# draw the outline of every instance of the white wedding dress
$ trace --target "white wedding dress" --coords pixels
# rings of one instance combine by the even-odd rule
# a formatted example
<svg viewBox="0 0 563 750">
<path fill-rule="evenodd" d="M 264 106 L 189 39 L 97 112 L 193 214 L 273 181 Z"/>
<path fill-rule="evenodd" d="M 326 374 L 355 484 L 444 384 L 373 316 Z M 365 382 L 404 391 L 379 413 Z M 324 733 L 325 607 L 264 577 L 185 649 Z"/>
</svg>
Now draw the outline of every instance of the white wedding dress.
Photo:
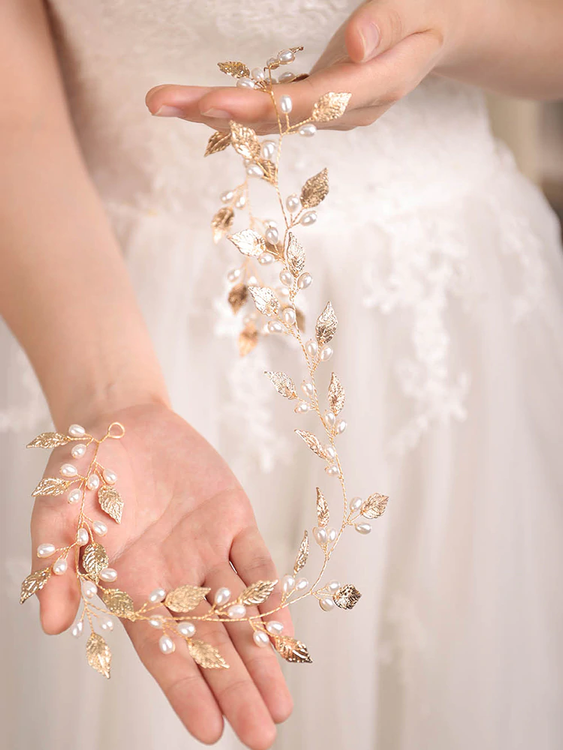
<svg viewBox="0 0 563 750">
<path fill-rule="evenodd" d="M 293 717 L 278 731 L 277 750 L 557 750 L 563 746 L 562 544 L 563 449 L 563 264 L 557 222 L 539 191 L 518 174 L 511 157 L 492 137 L 480 91 L 443 80 L 429 79 L 372 127 L 349 132 L 322 132 L 312 140 L 290 138 L 282 178 L 289 193 L 326 165 L 333 185 L 317 225 L 300 233 L 315 280 L 308 295 L 309 324 L 330 297 L 341 322 L 331 365 L 347 387 L 347 430 L 340 447 L 353 496 L 379 491 L 391 495 L 389 508 L 368 539 L 349 532 L 331 563 L 329 577 L 356 584 L 364 596 L 353 612 L 324 613 L 310 602 L 294 608 L 297 633 L 313 653 L 314 665 L 288 665 L 287 674 L 297 704 Z M 355 4 L 342 0 L 207 0 L 51 0 L 53 26 L 72 113 L 85 157 L 119 238 L 178 412 L 195 425 L 224 455 L 248 491 L 281 573 L 290 568 L 304 527 L 313 526 L 316 483 L 330 496 L 332 481 L 291 430 L 312 425 L 308 416 L 296 417 L 263 376 L 263 369 L 284 369 L 301 378 L 296 352 L 274 336 L 241 361 L 236 353 L 236 322 L 225 302 L 225 274 L 236 262 L 234 247 L 213 247 L 209 226 L 220 192 L 237 183 L 241 166 L 231 153 L 201 158 L 209 132 L 203 126 L 149 116 L 143 102 L 147 89 L 164 82 L 226 84 L 215 63 L 240 59 L 255 67 L 286 46 L 303 44 L 307 50 L 292 69 L 305 72 Z M 29 496 L 45 460 L 23 450 L 29 438 L 49 425 L 46 407 L 24 355 L 5 329 L 0 330 L 0 427 L 2 594 L 2 734 L 6 750 L 184 749 L 196 747 L 135 655 L 122 630 L 111 635 L 115 669 L 109 684 L 86 666 L 83 643 L 65 635 L 52 639 L 42 635 L 33 603 L 19 610 L 18 588 L 29 569 Z M 229 730 L 219 745 L 226 750 L 240 746 Z"/>
</svg>

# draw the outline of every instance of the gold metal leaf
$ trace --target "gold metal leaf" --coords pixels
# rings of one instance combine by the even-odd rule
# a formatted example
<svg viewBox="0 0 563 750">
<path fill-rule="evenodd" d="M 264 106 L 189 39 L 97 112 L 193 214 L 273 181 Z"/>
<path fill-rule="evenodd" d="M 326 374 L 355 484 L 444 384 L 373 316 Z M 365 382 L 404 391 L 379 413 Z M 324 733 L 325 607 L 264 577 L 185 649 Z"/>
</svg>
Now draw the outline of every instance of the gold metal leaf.
<svg viewBox="0 0 563 750">
<path fill-rule="evenodd" d="M 88 663 L 91 667 L 104 676 L 109 679 L 111 666 L 111 652 L 105 640 L 98 633 L 92 633 L 89 638 L 86 645 L 86 650 Z"/>
<path fill-rule="evenodd" d="M 304 567 L 307 562 L 309 554 L 310 547 L 310 543 L 309 536 L 307 530 L 305 530 L 304 535 L 299 548 L 294 565 L 294 574 L 296 574 Z"/>
<path fill-rule="evenodd" d="M 245 326 L 239 335 L 238 340 L 239 353 L 241 357 L 244 357 L 254 349 L 258 342 L 258 331 L 254 323 L 250 322 L 245 325 Z"/>
<path fill-rule="evenodd" d="M 27 448 L 42 448 L 51 449 L 65 444 L 71 441 L 72 438 L 57 432 L 46 432 L 39 435 L 27 445 Z"/>
<path fill-rule="evenodd" d="M 266 371 L 265 373 L 274 385 L 278 393 L 291 400 L 297 398 L 297 394 L 294 382 L 289 376 L 282 372 L 278 372 Z"/>
<path fill-rule="evenodd" d="M 318 486 L 316 489 L 317 494 L 316 507 L 318 522 L 318 527 L 325 527 L 328 525 L 330 516 L 329 513 L 329 508 L 326 499 Z"/>
<path fill-rule="evenodd" d="M 317 437 L 311 433 L 307 431 L 303 430 L 295 430 L 296 434 L 300 436 L 311 450 L 318 456 L 323 459 L 327 459 L 327 455 L 323 446 Z"/>
<path fill-rule="evenodd" d="M 274 637 L 274 645 L 277 651 L 286 661 L 294 663 L 312 663 L 306 645 L 300 641 L 291 637 L 282 635 Z"/>
<path fill-rule="evenodd" d="M 286 252 L 286 259 L 288 267 L 293 276 L 296 278 L 304 271 L 305 265 L 305 252 L 303 248 L 291 232 L 288 235 L 288 244 Z"/>
<path fill-rule="evenodd" d="M 212 134 L 208 141 L 204 156 L 208 156 L 225 150 L 231 144 L 231 130 L 227 132 L 216 131 Z"/>
<path fill-rule="evenodd" d="M 250 69 L 243 63 L 241 62 L 229 61 L 217 63 L 220 71 L 235 78 L 248 77 L 250 76 Z"/>
<path fill-rule="evenodd" d="M 319 345 L 324 345 L 331 341 L 336 331 L 338 322 L 333 308 L 330 302 L 328 302 L 325 308 L 317 320 L 316 325 L 316 337 Z"/>
<path fill-rule="evenodd" d="M 253 159 L 259 158 L 260 154 L 260 144 L 254 130 L 233 121 L 230 122 L 231 134 L 231 143 L 236 152 L 244 158 Z"/>
<path fill-rule="evenodd" d="M 115 588 L 113 589 L 100 589 L 100 594 L 102 599 L 108 610 L 118 617 L 130 619 L 134 619 L 134 606 L 132 598 L 127 593 Z"/>
<path fill-rule="evenodd" d="M 253 230 L 251 229 L 245 229 L 227 238 L 237 247 L 237 248 L 242 254 L 251 257 L 259 257 L 266 249 L 266 243 L 263 237 Z"/>
<path fill-rule="evenodd" d="M 51 567 L 48 567 L 34 572 L 27 576 L 23 582 L 21 587 L 20 600 L 20 604 L 22 604 L 31 596 L 42 589 L 50 578 L 52 572 Z"/>
<path fill-rule="evenodd" d="M 279 310 L 279 301 L 273 290 L 267 287 L 251 286 L 248 288 L 258 311 L 267 316 L 275 316 Z"/>
<path fill-rule="evenodd" d="M 263 174 L 263 178 L 270 183 L 275 185 L 277 178 L 277 168 L 274 162 L 270 160 L 264 159 L 256 159 L 255 163 L 259 165 L 262 170 Z"/>
<path fill-rule="evenodd" d="M 232 287 L 228 295 L 228 301 L 232 309 L 235 314 L 243 307 L 248 298 L 248 290 L 246 284 L 240 283 Z"/>
<path fill-rule="evenodd" d="M 362 595 L 352 584 L 348 584 L 339 588 L 334 595 L 333 598 L 337 606 L 343 609 L 350 610 L 357 604 Z"/>
<path fill-rule="evenodd" d="M 302 189 L 300 200 L 304 208 L 312 208 L 317 206 L 322 202 L 329 192 L 328 171 L 326 168 L 320 172 L 307 180 Z"/>
<path fill-rule="evenodd" d="M 102 485 L 98 492 L 98 499 L 101 509 L 116 521 L 117 523 L 121 523 L 124 503 L 118 491 L 107 485 Z"/>
<path fill-rule="evenodd" d="M 257 581 L 245 589 L 242 594 L 238 597 L 238 601 L 247 606 L 260 604 L 267 600 L 274 590 L 277 581 Z"/>
<path fill-rule="evenodd" d="M 91 578 L 97 582 L 100 572 L 104 569 L 108 567 L 109 559 L 106 550 L 102 545 L 95 542 L 92 542 L 84 548 L 82 559 L 82 564 L 89 576 Z"/>
<path fill-rule="evenodd" d="M 58 478 L 44 478 L 39 483 L 31 495 L 38 496 L 42 495 L 47 496 L 54 496 L 63 494 L 70 486 L 71 482 L 69 481 Z"/>
<path fill-rule="evenodd" d="M 312 114 L 312 119 L 317 122 L 327 122 L 341 117 L 345 112 L 351 97 L 351 93 L 342 93 L 328 92 L 320 97 L 314 106 Z"/>
<path fill-rule="evenodd" d="M 384 512 L 387 506 L 388 500 L 388 496 L 376 493 L 374 493 L 363 503 L 361 510 L 361 514 L 365 517 L 371 519 L 375 519 L 381 516 Z"/>
<path fill-rule="evenodd" d="M 226 206 L 219 209 L 213 218 L 211 224 L 214 242 L 217 243 L 225 236 L 232 226 L 234 219 L 234 212 L 232 208 Z"/>
<path fill-rule="evenodd" d="M 301 332 L 305 332 L 305 327 L 306 321 L 304 313 L 298 308 L 297 307 L 295 311 L 296 313 L 296 318 L 297 326 Z"/>
<path fill-rule="evenodd" d="M 208 669 L 225 669 L 230 667 L 223 658 L 218 650 L 210 644 L 199 640 L 187 639 L 187 644 L 189 652 L 196 663 L 203 668 Z"/>
<path fill-rule="evenodd" d="M 345 399 L 345 390 L 335 373 L 332 373 L 328 391 L 328 400 L 331 411 L 336 415 L 340 413 L 344 405 Z"/>
<path fill-rule="evenodd" d="M 164 601 L 164 605 L 175 612 L 187 612 L 192 610 L 205 599 L 206 595 L 210 592 L 209 588 L 193 586 L 194 585 L 187 585 L 181 586 L 168 593 Z"/>
<path fill-rule="evenodd" d="M 273 255 L 276 260 L 282 261 L 284 256 L 283 246 L 280 241 L 276 244 L 273 244 L 267 241 L 266 242 L 266 250 L 269 254 Z"/>
</svg>

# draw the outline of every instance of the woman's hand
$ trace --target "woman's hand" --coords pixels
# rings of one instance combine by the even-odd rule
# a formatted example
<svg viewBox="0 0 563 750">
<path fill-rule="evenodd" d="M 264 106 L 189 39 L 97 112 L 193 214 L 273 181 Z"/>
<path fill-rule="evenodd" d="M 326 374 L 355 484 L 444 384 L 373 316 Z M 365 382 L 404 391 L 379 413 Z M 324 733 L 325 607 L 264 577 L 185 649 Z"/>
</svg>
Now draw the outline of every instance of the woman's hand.
<svg viewBox="0 0 563 750">
<path fill-rule="evenodd" d="M 154 588 L 169 590 L 186 583 L 210 587 L 212 596 L 219 587 L 227 586 L 235 597 L 251 582 L 277 579 L 275 568 L 255 521 L 248 498 L 223 460 L 194 429 L 163 405 L 128 408 L 86 426 L 88 433 L 101 438 L 110 422 L 118 420 L 127 428 L 123 440 L 106 440 L 100 448 L 99 461 L 118 475 L 116 487 L 124 499 L 123 521 L 119 526 L 101 511 L 92 493 L 87 502 L 87 514 L 94 520 L 103 520 L 110 529 L 102 541 L 118 574 L 117 586 L 131 595 L 136 607 L 142 604 Z M 201 741 L 211 743 L 220 738 L 224 715 L 245 744 L 257 750 L 270 747 L 275 737 L 275 723 L 285 720 L 291 712 L 292 702 L 274 651 L 255 646 L 249 623 L 196 623 L 197 637 L 216 646 L 231 668 L 199 670 L 178 637 L 176 651 L 170 655 L 160 653 L 158 642 L 162 632 L 142 621 L 126 624 L 126 628 L 143 663 L 154 676 L 188 730 Z M 68 571 L 60 576 L 52 576 L 39 594 L 42 626 L 47 633 L 57 634 L 72 625 L 81 598 L 70 555 Z M 69 504 L 65 496 L 49 497 L 37 498 L 32 519 L 33 551 L 42 543 L 51 542 L 58 548 L 73 542 L 79 506 Z M 44 476 L 58 477 L 61 464 L 72 461 L 80 470 L 88 467 L 88 454 L 80 460 L 70 458 L 70 444 L 54 450 Z M 279 585 L 261 609 L 270 610 L 280 603 Z M 285 632 L 292 633 L 288 610 L 281 610 L 274 617 L 285 624 Z M 46 565 L 33 554 L 34 571 Z"/>
</svg>

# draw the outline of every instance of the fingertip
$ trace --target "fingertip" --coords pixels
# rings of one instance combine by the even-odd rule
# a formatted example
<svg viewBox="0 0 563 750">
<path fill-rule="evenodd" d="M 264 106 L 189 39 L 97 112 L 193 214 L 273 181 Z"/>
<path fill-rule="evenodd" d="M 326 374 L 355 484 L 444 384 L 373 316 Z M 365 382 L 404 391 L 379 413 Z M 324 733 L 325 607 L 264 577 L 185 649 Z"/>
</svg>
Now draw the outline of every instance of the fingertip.
<svg viewBox="0 0 563 750">
<path fill-rule="evenodd" d="M 72 624 L 76 616 L 80 599 L 78 592 L 72 587 L 62 581 L 55 579 L 49 582 L 51 590 L 44 590 L 38 594 L 40 605 L 40 620 L 43 631 L 48 635 L 57 635 L 68 629 Z"/>
<path fill-rule="evenodd" d="M 209 87 L 189 86 L 184 86 L 168 84 L 163 84 L 150 89 L 145 96 L 145 103 L 151 114 L 156 116 L 166 114 L 173 110 L 179 113 L 174 116 L 180 116 L 201 99 L 206 93 L 210 91 Z"/>
<path fill-rule="evenodd" d="M 221 738 L 224 731 L 224 723 L 223 718 L 217 710 L 215 718 L 202 724 L 202 726 L 197 728 L 197 730 L 193 729 L 190 730 L 194 737 L 203 744 L 208 745 L 215 745 Z"/>
<path fill-rule="evenodd" d="M 352 16 L 347 25 L 345 31 L 345 44 L 348 55 L 353 62 L 360 63 L 363 61 L 365 48 L 364 41 L 361 31 L 361 23 L 362 21 L 360 13 L 357 13 Z"/>
</svg>

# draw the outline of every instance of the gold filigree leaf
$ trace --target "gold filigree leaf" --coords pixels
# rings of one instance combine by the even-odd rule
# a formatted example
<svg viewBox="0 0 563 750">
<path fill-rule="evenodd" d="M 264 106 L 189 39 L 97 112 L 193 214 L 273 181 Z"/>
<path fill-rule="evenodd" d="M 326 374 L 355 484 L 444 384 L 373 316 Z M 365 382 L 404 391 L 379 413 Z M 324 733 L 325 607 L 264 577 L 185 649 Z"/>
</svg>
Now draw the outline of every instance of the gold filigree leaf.
<svg viewBox="0 0 563 750">
<path fill-rule="evenodd" d="M 266 249 L 266 243 L 263 237 L 253 230 L 249 229 L 245 229 L 227 238 L 237 247 L 237 249 L 243 254 L 250 257 L 259 257 Z"/>
<path fill-rule="evenodd" d="M 300 198 L 303 208 L 312 208 L 317 206 L 322 202 L 329 192 L 328 171 L 326 168 L 314 176 L 308 179 L 302 189 Z"/>
<path fill-rule="evenodd" d="M 245 326 L 239 335 L 238 340 L 239 353 L 242 358 L 247 355 L 254 349 L 258 342 L 258 331 L 254 323 L 250 322 L 245 325 Z"/>
<path fill-rule="evenodd" d="M 222 72 L 235 78 L 248 77 L 250 76 L 250 70 L 244 63 L 236 61 L 227 61 L 218 63 L 218 66 L 221 71 Z"/>
<path fill-rule="evenodd" d="M 328 400 L 331 411 L 336 415 L 340 413 L 344 405 L 345 399 L 345 390 L 335 373 L 332 373 L 328 390 Z"/>
<path fill-rule="evenodd" d="M 274 637 L 274 645 L 277 651 L 286 661 L 294 663 L 312 663 L 306 645 L 300 641 L 291 637 L 282 635 Z"/>
<path fill-rule="evenodd" d="M 175 612 L 187 612 L 192 610 L 205 599 L 206 595 L 210 592 L 209 588 L 193 586 L 188 584 L 179 587 L 168 593 L 164 601 L 164 605 Z"/>
<path fill-rule="evenodd" d="M 235 314 L 243 307 L 248 298 L 248 291 L 247 286 L 243 283 L 239 283 L 232 287 L 228 295 L 228 301 L 232 309 Z"/>
<path fill-rule="evenodd" d="M 351 97 L 351 93 L 342 93 L 328 92 L 320 97 L 314 106 L 312 114 L 312 119 L 317 122 L 327 122 L 341 117 L 345 112 Z"/>
<path fill-rule="evenodd" d="M 311 450 L 318 456 L 323 459 L 327 459 L 327 455 L 323 446 L 317 437 L 311 433 L 307 431 L 303 430 L 295 430 L 296 434 L 300 436 Z"/>
<path fill-rule="evenodd" d="M 104 569 L 108 567 L 109 559 L 106 551 L 104 547 L 98 543 L 92 542 L 84 548 L 82 559 L 82 564 L 89 576 L 91 578 L 97 582 L 100 572 Z"/>
<path fill-rule="evenodd" d="M 63 494 L 70 486 L 71 482 L 69 481 L 58 478 L 44 478 L 39 483 L 32 493 L 33 496 L 38 496 L 42 495 L 47 496 L 54 496 Z"/>
<path fill-rule="evenodd" d="M 266 371 L 265 373 L 274 385 L 278 393 L 291 400 L 297 398 L 297 394 L 294 382 L 289 376 L 282 372 L 278 372 Z"/>
<path fill-rule="evenodd" d="M 86 645 L 86 650 L 88 663 L 91 667 L 104 676 L 109 679 L 111 667 L 111 652 L 105 640 L 98 633 L 92 633 L 89 638 Z"/>
<path fill-rule="evenodd" d="M 305 252 L 303 248 L 291 232 L 288 235 L 288 244 L 286 252 L 286 259 L 288 267 L 293 276 L 296 278 L 304 271 L 305 265 Z"/>
<path fill-rule="evenodd" d="M 317 496 L 316 503 L 316 507 L 318 522 L 318 526 L 322 528 L 327 526 L 329 522 L 330 515 L 329 514 L 329 508 L 326 500 L 319 487 L 316 488 Z"/>
<path fill-rule="evenodd" d="M 381 516 L 384 512 L 387 506 L 389 497 L 378 493 L 374 493 L 363 503 L 361 510 L 361 514 L 365 517 L 371 519 L 375 519 Z"/>
<path fill-rule="evenodd" d="M 102 485 L 98 492 L 98 499 L 101 509 L 111 517 L 118 523 L 121 523 L 124 503 L 118 491 L 107 485 Z"/>
<path fill-rule="evenodd" d="M 352 609 L 358 602 L 362 595 L 353 585 L 348 584 L 339 588 L 334 595 L 333 598 L 337 606 L 343 609 L 348 610 Z"/>
<path fill-rule="evenodd" d="M 276 315 L 279 310 L 279 301 L 273 290 L 267 287 L 251 286 L 248 288 L 258 311 L 267 316 L 271 317 Z"/>
<path fill-rule="evenodd" d="M 266 250 L 269 254 L 273 255 L 276 260 L 282 261 L 284 253 L 283 252 L 283 246 L 281 243 L 273 244 L 266 241 Z"/>
<path fill-rule="evenodd" d="M 20 604 L 22 604 L 31 596 L 42 589 L 50 578 L 52 570 L 50 566 L 32 573 L 26 577 L 21 586 L 20 600 Z"/>
<path fill-rule="evenodd" d="M 230 122 L 231 134 L 231 143 L 236 152 L 244 158 L 253 159 L 259 158 L 260 154 L 260 144 L 254 130 L 233 121 Z"/>
<path fill-rule="evenodd" d="M 100 594 L 103 601 L 109 611 L 118 617 L 129 619 L 134 619 L 134 606 L 132 598 L 127 593 L 115 588 L 113 589 L 100 589 Z"/>
<path fill-rule="evenodd" d="M 231 132 L 230 130 L 226 132 L 215 131 L 209 138 L 204 156 L 208 156 L 225 150 L 231 144 Z"/>
<path fill-rule="evenodd" d="M 212 220 L 211 224 L 214 242 L 217 243 L 225 236 L 232 226 L 234 219 L 234 212 L 232 208 L 228 207 L 222 207 L 217 211 Z"/>
<path fill-rule="evenodd" d="M 196 663 L 203 668 L 208 669 L 225 669 L 230 667 L 223 658 L 218 650 L 210 644 L 199 640 L 187 639 L 187 644 L 189 652 Z"/>
<path fill-rule="evenodd" d="M 274 590 L 277 581 L 257 581 L 245 589 L 242 594 L 238 597 L 238 601 L 247 606 L 258 605 L 267 600 Z"/>
<path fill-rule="evenodd" d="M 338 322 L 333 308 L 330 302 L 328 302 L 325 308 L 317 320 L 316 325 L 316 337 L 318 342 L 321 346 L 331 341 L 336 331 Z"/>
<path fill-rule="evenodd" d="M 294 565 L 294 574 L 297 574 L 306 564 L 308 559 L 310 547 L 310 543 L 309 536 L 307 530 L 305 530 L 304 535 L 299 548 Z"/>
<path fill-rule="evenodd" d="M 270 183 L 275 185 L 277 178 L 277 168 L 274 162 L 270 160 L 264 159 L 256 159 L 255 162 L 259 165 L 262 170 L 263 174 L 263 178 Z"/>
<path fill-rule="evenodd" d="M 27 448 L 42 448 L 51 449 L 65 444 L 73 440 L 72 438 L 57 432 L 46 432 L 39 435 L 27 445 Z"/>
</svg>

